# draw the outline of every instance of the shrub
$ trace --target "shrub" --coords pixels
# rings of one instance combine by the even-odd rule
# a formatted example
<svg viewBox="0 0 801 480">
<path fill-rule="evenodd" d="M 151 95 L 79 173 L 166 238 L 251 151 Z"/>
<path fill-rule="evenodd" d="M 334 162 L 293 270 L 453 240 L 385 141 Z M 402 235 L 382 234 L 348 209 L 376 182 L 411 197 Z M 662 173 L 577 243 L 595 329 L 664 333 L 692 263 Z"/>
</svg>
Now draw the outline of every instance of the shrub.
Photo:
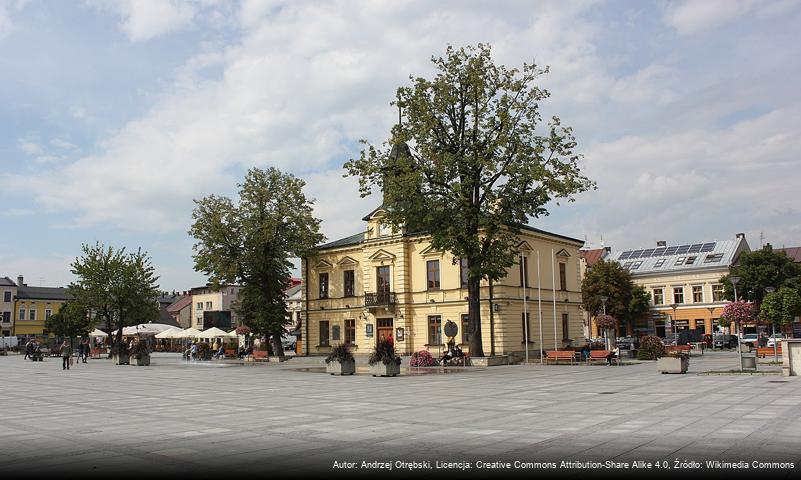
<svg viewBox="0 0 801 480">
<path fill-rule="evenodd" d="M 395 354 L 394 342 L 382 338 L 377 343 L 368 361 L 369 365 L 374 365 L 380 362 L 388 366 L 392 361 L 399 365 L 401 364 L 401 358 Z"/>
<path fill-rule="evenodd" d="M 146 341 L 137 341 L 133 346 L 130 352 L 130 354 L 138 360 L 141 360 L 145 356 L 151 353 L 148 345 Z"/>
<path fill-rule="evenodd" d="M 350 362 L 354 361 L 354 357 L 350 351 L 350 345 L 342 343 L 333 347 L 330 353 L 325 360 L 326 364 L 336 361 L 341 363 L 346 362 Z"/>
<path fill-rule="evenodd" d="M 665 355 L 665 348 L 661 338 L 653 335 L 645 336 L 641 339 L 637 358 L 641 360 L 654 360 Z"/>
<path fill-rule="evenodd" d="M 212 356 L 211 346 L 207 342 L 197 343 L 197 355 L 198 359 L 203 360 L 210 360 Z"/>
<path fill-rule="evenodd" d="M 410 366 L 415 367 L 428 367 L 437 366 L 437 362 L 430 353 L 430 352 L 426 350 L 421 351 L 413 353 L 410 360 Z"/>
</svg>

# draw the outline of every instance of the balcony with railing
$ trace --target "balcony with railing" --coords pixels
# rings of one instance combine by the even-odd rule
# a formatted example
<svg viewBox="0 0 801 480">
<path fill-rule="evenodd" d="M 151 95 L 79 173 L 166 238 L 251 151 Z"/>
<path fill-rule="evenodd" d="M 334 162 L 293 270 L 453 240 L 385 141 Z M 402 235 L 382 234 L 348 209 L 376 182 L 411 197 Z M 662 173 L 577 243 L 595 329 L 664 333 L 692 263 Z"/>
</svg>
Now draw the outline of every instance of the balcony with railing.
<svg viewBox="0 0 801 480">
<path fill-rule="evenodd" d="M 380 292 L 376 293 L 365 293 L 365 307 L 375 307 L 394 306 L 396 303 L 396 296 L 395 292 Z"/>
</svg>

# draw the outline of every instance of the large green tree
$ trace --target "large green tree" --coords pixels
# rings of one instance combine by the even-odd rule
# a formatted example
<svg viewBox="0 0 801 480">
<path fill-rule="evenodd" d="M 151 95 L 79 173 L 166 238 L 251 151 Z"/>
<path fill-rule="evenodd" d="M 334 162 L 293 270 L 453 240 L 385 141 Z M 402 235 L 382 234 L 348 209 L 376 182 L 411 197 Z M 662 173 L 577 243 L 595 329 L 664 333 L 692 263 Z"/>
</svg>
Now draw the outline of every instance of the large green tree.
<svg viewBox="0 0 801 480">
<path fill-rule="evenodd" d="M 629 271 L 621 266 L 618 262 L 601 260 L 588 269 L 581 286 L 583 306 L 593 317 L 603 312 L 604 308 L 602 297 L 607 297 L 606 306 L 606 313 L 613 316 L 620 322 L 627 322 L 630 326 L 629 331 L 633 331 L 633 324 L 647 314 L 650 308 L 650 296 L 644 288 L 635 284 Z"/>
<path fill-rule="evenodd" d="M 98 242 L 93 246 L 82 244 L 83 255 L 73 262 L 71 271 L 78 278 L 68 286 L 68 292 L 79 306 L 89 311 L 94 322 L 104 324 L 109 331 L 117 329 L 116 337 L 110 337 L 113 345 L 122 341 L 122 329 L 126 326 L 157 320 L 159 316 L 159 307 L 157 300 L 159 293 L 155 270 L 147 254 L 140 249 L 135 252 L 126 253 L 125 248 L 117 249 L 111 246 L 107 247 Z"/>
<path fill-rule="evenodd" d="M 726 298 L 734 301 L 734 290 L 730 280 L 733 275 L 740 278 L 737 287 L 738 299 L 746 299 L 760 304 L 765 296 L 767 287 L 772 287 L 778 290 L 782 287 L 790 287 L 801 293 L 801 266 L 795 262 L 783 252 L 775 252 L 769 243 L 761 249 L 750 252 L 745 252 L 740 255 L 736 265 L 732 266 L 729 274 L 723 276 L 720 281 L 724 285 Z"/>
<path fill-rule="evenodd" d="M 284 291 L 289 287 L 291 258 L 303 257 L 325 238 L 319 232 L 320 221 L 313 216 L 313 202 L 307 199 L 303 193 L 304 181 L 274 168 L 262 169 L 253 168 L 249 170 L 243 183 L 239 184 L 239 198 L 237 204 L 230 198 L 212 195 L 196 201 L 190 233 L 195 239 L 195 269 L 208 275 L 212 285 L 218 288 L 223 284 L 238 283 L 242 285 L 236 309 L 244 324 L 257 334 L 272 337 L 273 351 L 283 356 L 281 341 L 287 316 Z"/>
<path fill-rule="evenodd" d="M 470 347 L 471 356 L 483 356 L 480 310 L 480 284 L 483 278 L 494 281 L 504 277 L 517 258 L 517 234 L 530 218 L 548 214 L 547 205 L 554 200 L 573 200 L 573 195 L 593 187 L 593 183 L 580 173 L 573 131 L 554 116 L 544 126 L 539 106 L 550 94 L 535 83 L 548 70 L 527 63 L 518 69 L 495 64 L 488 44 L 459 48 L 447 47 L 445 57 L 431 58 L 438 73 L 431 79 L 413 77 L 410 85 L 398 88 L 394 103 L 401 110 L 401 121 L 393 128 L 388 142 L 377 147 L 368 143 L 358 158 L 344 164 L 349 175 L 359 176 L 361 196 L 369 195 L 375 186 L 382 190 L 386 221 L 396 227 L 429 234 L 434 248 L 448 251 L 467 261 Z"/>
</svg>

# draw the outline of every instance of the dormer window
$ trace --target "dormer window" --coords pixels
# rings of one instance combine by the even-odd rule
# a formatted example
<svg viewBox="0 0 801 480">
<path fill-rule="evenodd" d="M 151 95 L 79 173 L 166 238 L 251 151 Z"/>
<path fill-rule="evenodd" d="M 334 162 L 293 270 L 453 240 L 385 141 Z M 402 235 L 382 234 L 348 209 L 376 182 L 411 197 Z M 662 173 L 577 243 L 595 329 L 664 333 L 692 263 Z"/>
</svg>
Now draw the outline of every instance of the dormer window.
<svg viewBox="0 0 801 480">
<path fill-rule="evenodd" d="M 390 226 L 382 222 L 381 221 L 378 225 L 378 236 L 381 237 L 390 236 L 391 234 L 391 230 Z"/>
</svg>

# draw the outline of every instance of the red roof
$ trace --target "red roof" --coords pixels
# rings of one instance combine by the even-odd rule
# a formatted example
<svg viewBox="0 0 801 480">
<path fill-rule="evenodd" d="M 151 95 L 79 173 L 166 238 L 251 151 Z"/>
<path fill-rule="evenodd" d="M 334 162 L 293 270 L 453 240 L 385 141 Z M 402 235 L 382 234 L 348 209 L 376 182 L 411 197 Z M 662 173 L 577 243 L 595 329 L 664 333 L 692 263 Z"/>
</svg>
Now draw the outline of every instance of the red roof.
<svg viewBox="0 0 801 480">
<path fill-rule="evenodd" d="M 166 310 L 171 313 L 178 312 L 184 308 L 190 305 L 192 300 L 192 295 L 185 295 L 178 300 L 168 306 Z"/>
<path fill-rule="evenodd" d="M 598 248 L 600 249 L 582 250 L 580 252 L 580 256 L 585 259 L 586 265 L 589 267 L 591 267 L 596 263 L 603 258 L 606 251 L 605 248 Z"/>
<path fill-rule="evenodd" d="M 797 263 L 801 263 L 801 247 L 790 247 L 788 248 L 776 249 L 777 252 L 783 252 L 795 262 Z"/>
</svg>

